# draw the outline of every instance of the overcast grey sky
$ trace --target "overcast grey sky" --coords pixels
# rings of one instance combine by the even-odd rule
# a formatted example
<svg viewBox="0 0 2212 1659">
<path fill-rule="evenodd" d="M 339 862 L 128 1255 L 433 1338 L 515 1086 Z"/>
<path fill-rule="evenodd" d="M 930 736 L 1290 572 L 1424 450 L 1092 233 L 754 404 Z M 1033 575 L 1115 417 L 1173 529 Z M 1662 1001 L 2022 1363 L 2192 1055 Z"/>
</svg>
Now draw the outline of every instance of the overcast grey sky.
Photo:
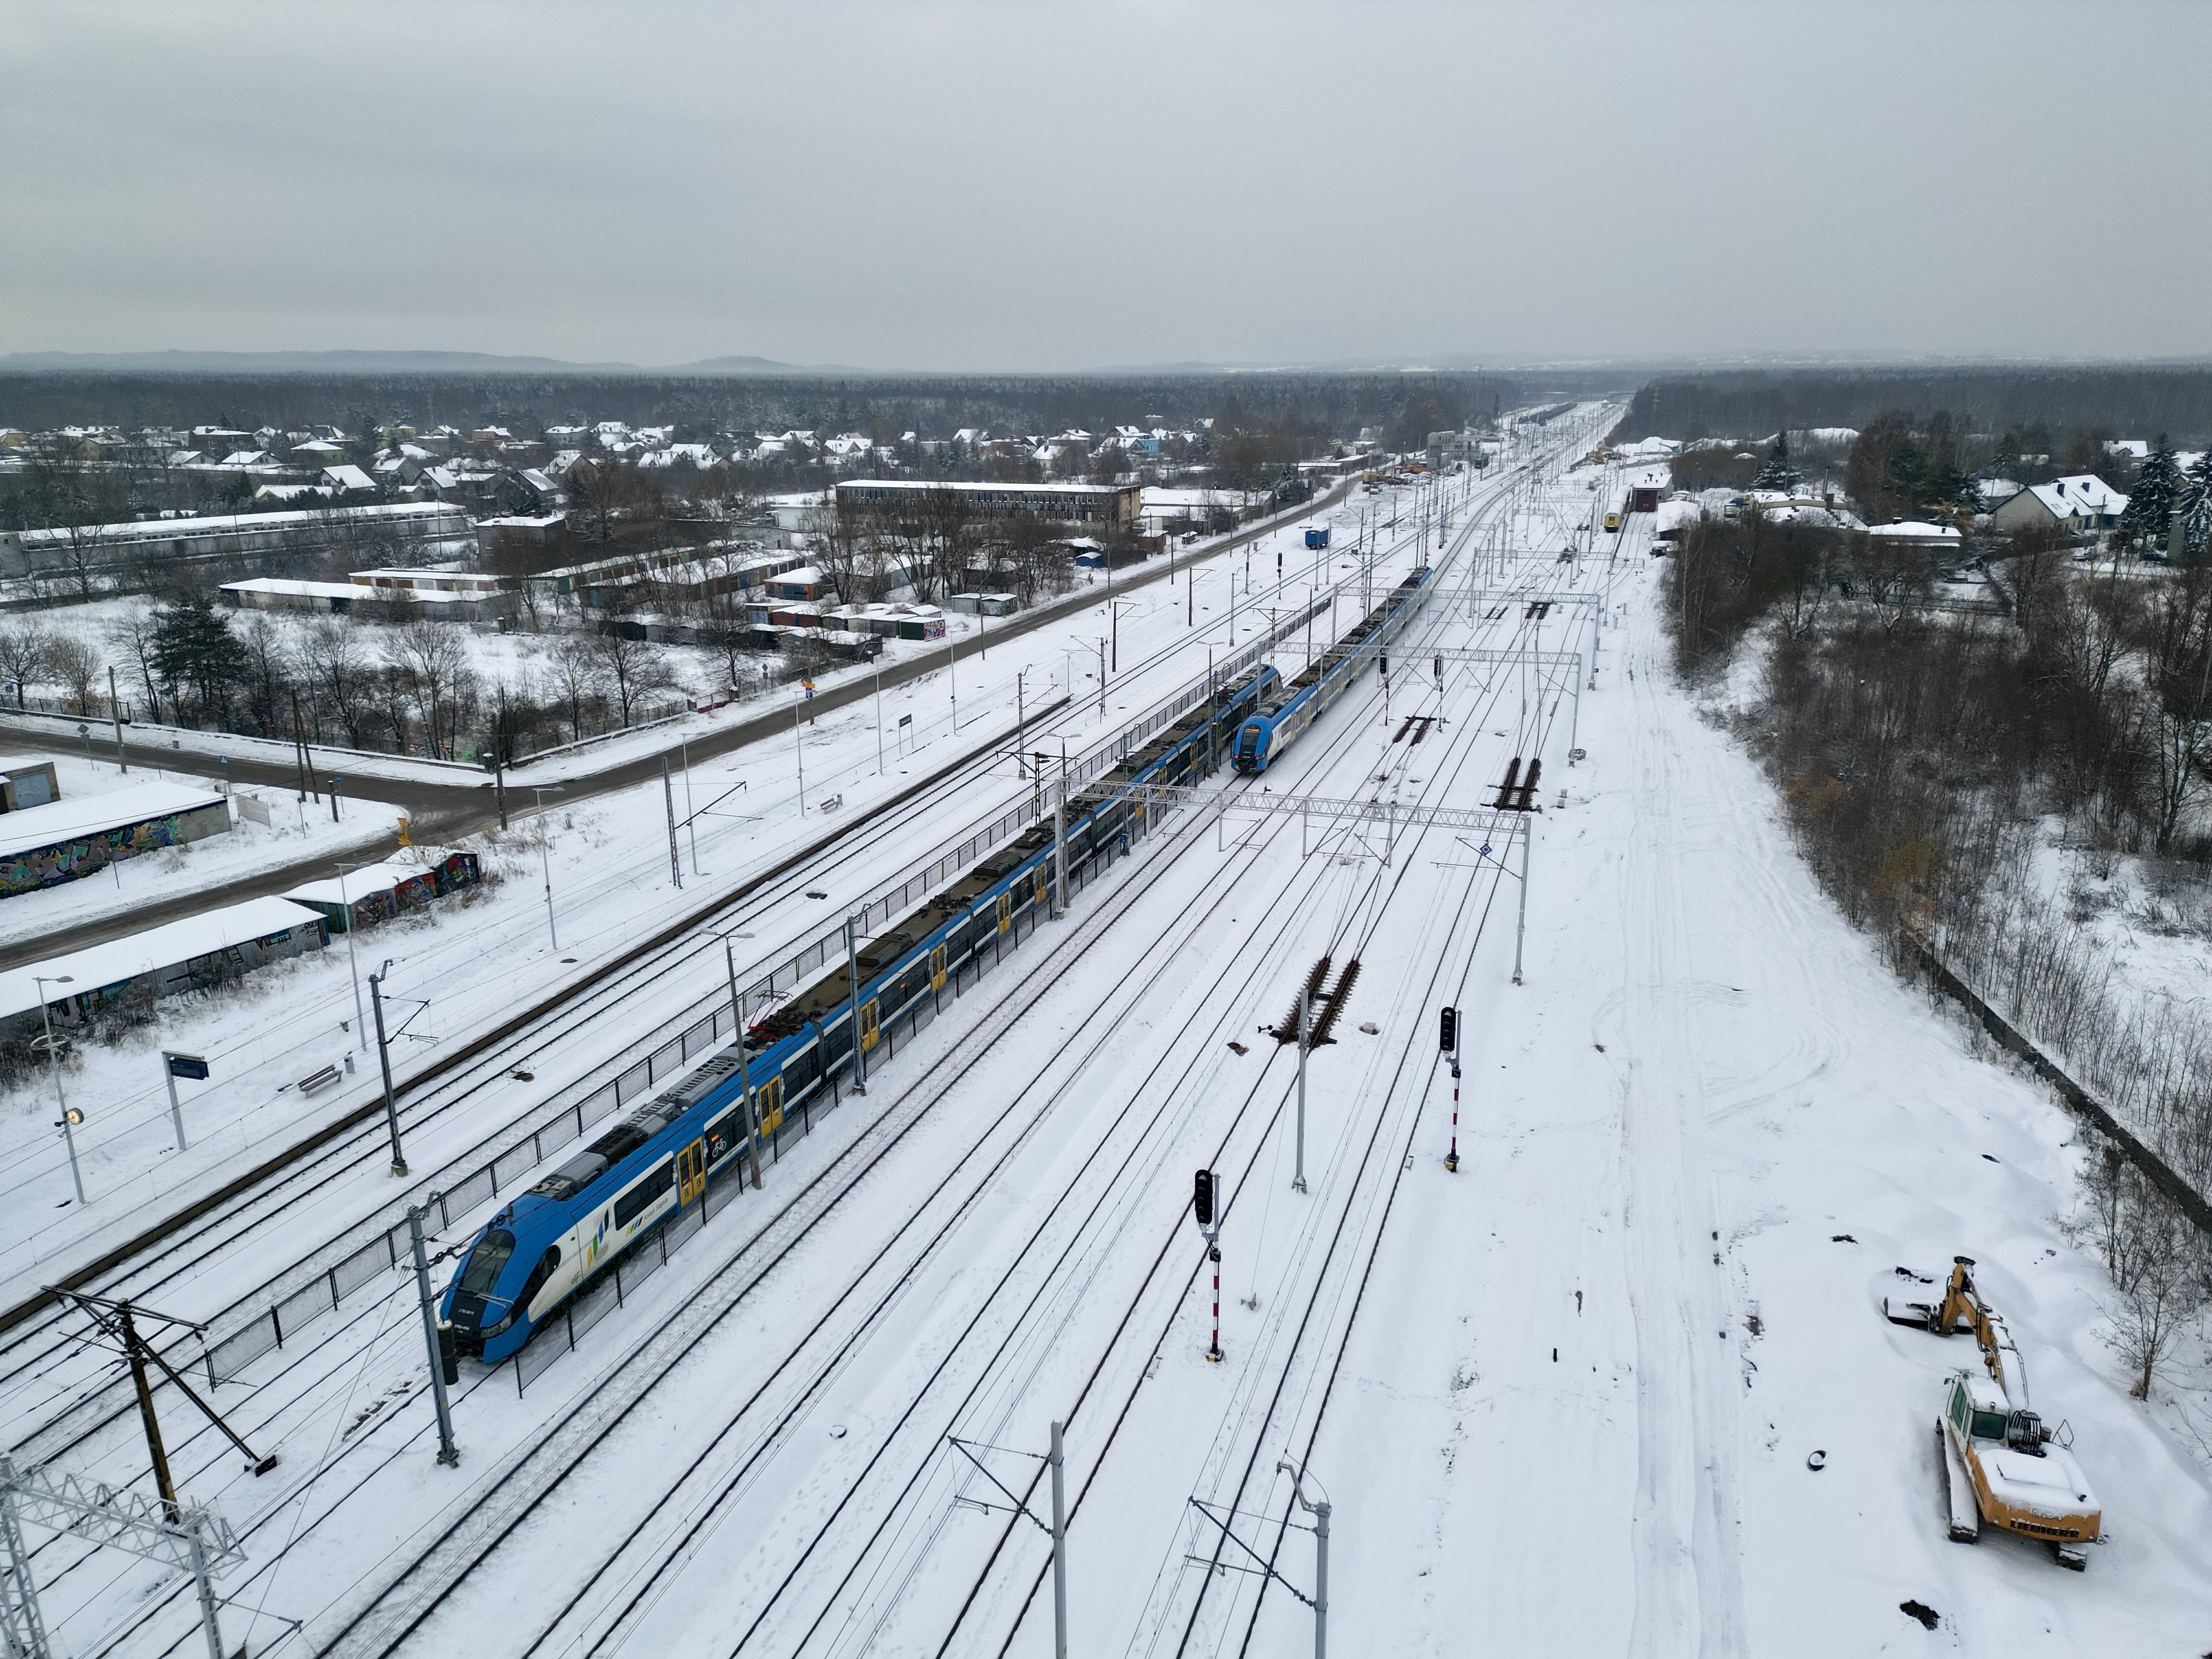
<svg viewBox="0 0 2212 1659">
<path fill-rule="evenodd" d="M 896 368 L 1046 369 L 1170 361 L 1788 351 L 2134 356 L 2212 352 L 2211 5 L 2185 3 L 1711 3 L 1340 4 L 1073 3 L 853 5 L 14 3 L 0 17 L 0 350 L 441 349 L 666 363 L 730 353 Z"/>
</svg>

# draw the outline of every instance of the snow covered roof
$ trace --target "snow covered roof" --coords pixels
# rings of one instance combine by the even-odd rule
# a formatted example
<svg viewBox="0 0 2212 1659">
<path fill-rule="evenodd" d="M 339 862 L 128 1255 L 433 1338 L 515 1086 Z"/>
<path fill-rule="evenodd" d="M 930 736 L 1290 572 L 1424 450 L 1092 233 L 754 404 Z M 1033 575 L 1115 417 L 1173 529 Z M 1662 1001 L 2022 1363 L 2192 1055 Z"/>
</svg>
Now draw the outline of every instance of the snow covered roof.
<svg viewBox="0 0 2212 1659">
<path fill-rule="evenodd" d="M 321 921 L 318 913 L 283 898 L 263 897 L 216 908 L 80 951 L 0 972 L 0 1019 L 36 1010 L 46 996 L 56 1001 L 101 989 L 224 949 Z M 48 982 L 45 998 L 34 981 L 40 976 Z M 73 981 L 64 988 L 53 983 L 65 975 Z"/>
<path fill-rule="evenodd" d="M 182 811 L 221 803 L 222 795 L 170 782 L 156 781 L 132 785 L 94 795 L 78 796 L 0 815 L 0 860 L 15 857 L 27 852 Z"/>
<path fill-rule="evenodd" d="M 357 465 L 348 464 L 325 467 L 322 477 L 332 485 L 343 489 L 369 490 L 376 487 L 370 477 Z"/>
<path fill-rule="evenodd" d="M 319 902 L 337 905 L 357 902 L 373 892 L 391 890 L 409 881 L 433 874 L 432 871 L 422 865 L 394 860 L 349 871 L 343 878 L 334 878 L 307 883 L 288 890 L 282 898 L 303 903 Z"/>
<path fill-rule="evenodd" d="M 220 591 L 228 593 L 264 593 L 291 597 L 350 600 L 368 597 L 354 584 L 277 578 L 254 578 L 222 584 Z"/>
<path fill-rule="evenodd" d="M 2114 440 L 2106 441 L 2103 447 L 2107 454 L 2124 454 L 2136 460 L 2146 459 L 2149 453 L 2149 445 L 2146 440 Z"/>
<path fill-rule="evenodd" d="M 1962 533 L 1955 527 L 1923 521 L 1898 521 L 1891 524 L 1872 526 L 1867 533 L 1873 538 L 1920 543 L 1962 543 Z"/>
<path fill-rule="evenodd" d="M 2118 514 L 2125 509 L 2129 497 L 2115 490 L 2095 475 L 2069 475 L 2048 483 L 2031 487 L 2031 492 L 2054 516 L 2061 518 Z"/>
</svg>

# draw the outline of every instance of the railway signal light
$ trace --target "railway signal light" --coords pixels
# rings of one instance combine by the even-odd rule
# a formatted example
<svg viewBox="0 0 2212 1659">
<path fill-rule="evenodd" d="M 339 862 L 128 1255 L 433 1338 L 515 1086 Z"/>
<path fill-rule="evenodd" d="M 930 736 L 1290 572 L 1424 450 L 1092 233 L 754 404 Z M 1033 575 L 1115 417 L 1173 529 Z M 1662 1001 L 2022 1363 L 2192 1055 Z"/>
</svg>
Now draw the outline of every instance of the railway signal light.
<svg viewBox="0 0 2212 1659">
<path fill-rule="evenodd" d="M 1201 1168 L 1195 1172 L 1194 1186 L 1194 1208 L 1195 1218 L 1201 1229 L 1210 1229 L 1213 1220 L 1214 1183 L 1212 1171 Z"/>
<path fill-rule="evenodd" d="M 1457 1048 L 1457 1010 L 1451 1006 L 1444 1006 L 1440 1011 L 1440 1052 L 1453 1053 Z"/>
</svg>

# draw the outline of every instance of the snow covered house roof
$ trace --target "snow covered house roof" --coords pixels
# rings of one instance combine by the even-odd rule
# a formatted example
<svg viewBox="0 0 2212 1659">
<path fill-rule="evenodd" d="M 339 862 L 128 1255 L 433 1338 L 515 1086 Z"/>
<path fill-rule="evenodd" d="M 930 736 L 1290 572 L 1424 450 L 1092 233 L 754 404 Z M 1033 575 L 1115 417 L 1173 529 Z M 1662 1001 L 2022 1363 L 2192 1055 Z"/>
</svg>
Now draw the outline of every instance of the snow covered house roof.
<svg viewBox="0 0 2212 1659">
<path fill-rule="evenodd" d="M 373 490 L 375 487 L 374 480 L 357 465 L 347 464 L 329 466 L 323 469 L 322 477 L 326 483 L 337 489 L 348 490 Z"/>
</svg>

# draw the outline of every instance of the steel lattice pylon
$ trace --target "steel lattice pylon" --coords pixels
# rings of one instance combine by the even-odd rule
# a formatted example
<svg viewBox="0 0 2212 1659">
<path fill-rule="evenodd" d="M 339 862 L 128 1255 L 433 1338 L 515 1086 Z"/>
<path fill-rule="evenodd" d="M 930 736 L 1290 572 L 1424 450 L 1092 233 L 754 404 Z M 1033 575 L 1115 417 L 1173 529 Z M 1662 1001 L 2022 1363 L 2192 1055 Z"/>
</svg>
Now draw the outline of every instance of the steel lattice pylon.
<svg viewBox="0 0 2212 1659">
<path fill-rule="evenodd" d="M 9 1659 L 48 1659 L 51 1652 L 40 1618 L 23 1527 L 27 1522 L 103 1547 L 117 1548 L 194 1577 L 212 1659 L 222 1659 L 211 1575 L 222 1567 L 243 1563 L 246 1555 L 228 1525 L 205 1506 L 181 1499 L 173 1504 L 80 1476 L 20 1468 L 9 1458 L 0 1455 L 0 1547 L 6 1550 L 4 1595 L 0 1595 L 0 1628 L 4 1630 Z"/>
</svg>

